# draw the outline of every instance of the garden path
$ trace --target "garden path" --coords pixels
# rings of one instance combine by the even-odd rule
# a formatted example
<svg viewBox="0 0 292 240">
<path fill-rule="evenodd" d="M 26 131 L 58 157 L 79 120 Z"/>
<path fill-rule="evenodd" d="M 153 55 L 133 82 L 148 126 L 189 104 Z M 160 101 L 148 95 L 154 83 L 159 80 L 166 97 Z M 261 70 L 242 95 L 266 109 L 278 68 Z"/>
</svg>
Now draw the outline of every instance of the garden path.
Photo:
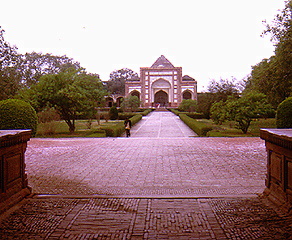
<svg viewBox="0 0 292 240">
<path fill-rule="evenodd" d="M 143 117 L 141 121 L 136 124 L 131 130 L 131 137 L 140 138 L 170 138 L 193 137 L 198 135 L 193 131 L 185 124 L 180 120 L 178 116 L 168 111 L 154 111 L 147 115 Z"/>
</svg>

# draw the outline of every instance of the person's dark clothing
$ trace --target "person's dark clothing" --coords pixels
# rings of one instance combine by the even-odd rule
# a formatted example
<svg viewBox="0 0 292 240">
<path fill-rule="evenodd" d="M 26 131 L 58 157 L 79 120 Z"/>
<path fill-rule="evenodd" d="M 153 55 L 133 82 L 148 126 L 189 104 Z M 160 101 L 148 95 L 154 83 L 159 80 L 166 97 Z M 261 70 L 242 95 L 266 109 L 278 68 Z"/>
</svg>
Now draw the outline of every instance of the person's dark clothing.
<svg viewBox="0 0 292 240">
<path fill-rule="evenodd" d="M 127 138 L 128 137 L 130 137 L 131 133 L 130 135 L 131 124 L 131 120 L 127 119 L 124 121 L 124 124 Z"/>
</svg>

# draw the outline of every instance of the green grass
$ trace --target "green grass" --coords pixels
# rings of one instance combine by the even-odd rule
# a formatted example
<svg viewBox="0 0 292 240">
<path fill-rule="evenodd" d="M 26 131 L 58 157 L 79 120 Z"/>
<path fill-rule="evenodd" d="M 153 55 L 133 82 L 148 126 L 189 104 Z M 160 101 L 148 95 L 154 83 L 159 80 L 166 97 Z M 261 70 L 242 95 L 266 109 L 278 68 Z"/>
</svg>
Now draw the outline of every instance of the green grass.
<svg viewBox="0 0 292 240">
<path fill-rule="evenodd" d="M 107 121 L 101 120 L 101 125 L 98 125 L 97 121 L 93 121 L 89 130 L 88 125 L 87 127 L 88 121 L 86 120 L 77 120 L 75 123 L 75 127 L 76 129 L 74 133 L 70 133 L 69 130 L 68 125 L 64 122 L 66 121 L 59 121 L 51 123 L 39 123 L 37 131 L 36 137 L 43 138 L 61 138 L 66 137 L 64 138 L 75 137 L 106 137 L 106 135 L 104 131 L 99 129 L 101 126 L 112 125 L 116 124 L 120 120 L 111 121 L 105 122 Z M 53 129 L 50 134 L 46 133 L 49 129 Z"/>
<path fill-rule="evenodd" d="M 229 121 L 225 122 L 221 125 L 218 125 L 214 124 L 212 120 L 202 119 L 196 121 L 200 121 L 210 126 L 212 126 L 213 130 L 209 132 L 208 132 L 207 136 L 212 137 L 259 137 L 260 135 L 260 129 L 263 128 L 276 128 L 276 119 L 272 118 L 274 119 L 259 119 L 252 121 L 247 133 L 248 134 L 244 134 L 241 130 L 235 128 L 236 124 L 234 121 Z"/>
<path fill-rule="evenodd" d="M 45 134 L 45 132 L 48 127 L 46 124 L 40 123 L 38 126 L 36 137 L 44 138 L 55 138 L 84 137 L 107 137 L 104 131 L 100 130 L 101 126 L 113 125 L 124 120 L 118 120 L 110 121 L 109 120 L 107 124 L 104 120 L 101 121 L 101 125 L 98 125 L 97 121 L 93 121 L 90 129 L 88 129 L 86 120 L 77 120 L 76 123 L 76 129 L 75 133 L 71 134 L 65 121 L 61 121 L 55 122 L 53 127 L 55 128 L 54 134 Z M 261 127 L 262 128 L 276 128 L 276 119 L 261 119 L 252 121 L 247 134 L 243 134 L 241 130 L 235 128 L 235 122 L 231 121 L 226 122 L 221 125 L 214 124 L 212 120 L 202 119 L 196 119 L 199 121 L 213 128 L 213 131 L 208 132 L 207 136 L 212 137 L 259 137 Z"/>
</svg>

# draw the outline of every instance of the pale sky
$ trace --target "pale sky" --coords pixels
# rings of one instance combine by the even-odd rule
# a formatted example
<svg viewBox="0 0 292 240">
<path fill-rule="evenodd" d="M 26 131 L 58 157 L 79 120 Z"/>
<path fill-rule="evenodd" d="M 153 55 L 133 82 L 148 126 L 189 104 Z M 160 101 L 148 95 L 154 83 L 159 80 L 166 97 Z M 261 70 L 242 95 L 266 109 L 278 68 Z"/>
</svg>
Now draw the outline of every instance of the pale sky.
<svg viewBox="0 0 292 240">
<path fill-rule="evenodd" d="M 5 31 L 4 39 L 12 45 L 16 45 L 20 53 L 33 52 L 51 53 L 55 55 L 65 55 L 79 62 L 89 72 L 99 74 L 103 81 L 108 81 L 110 72 L 123 68 L 129 68 L 136 72 L 140 75 L 140 67 L 150 67 L 160 55 L 164 55 L 175 67 L 182 67 L 183 75 L 188 75 L 196 79 L 198 83 L 198 91 L 204 91 L 212 78 L 219 81 L 220 77 L 229 79 L 233 76 L 239 80 L 251 73 L 251 66 L 256 64 L 264 58 L 269 58 L 274 52 L 274 47 L 267 35 L 264 39 L 260 35 L 265 28 L 261 21 L 265 20 L 271 22 L 279 9 L 284 9 L 284 0 L 156 0 L 76 0 L 0 0 L 1 11 L 0 16 L 0 25 Z"/>
</svg>

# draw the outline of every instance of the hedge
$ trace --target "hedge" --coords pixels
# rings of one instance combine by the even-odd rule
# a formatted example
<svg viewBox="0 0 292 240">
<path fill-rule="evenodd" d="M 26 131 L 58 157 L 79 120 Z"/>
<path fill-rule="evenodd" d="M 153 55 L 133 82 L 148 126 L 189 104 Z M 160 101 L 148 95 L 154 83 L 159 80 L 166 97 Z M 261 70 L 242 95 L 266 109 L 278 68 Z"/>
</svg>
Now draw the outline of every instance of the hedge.
<svg viewBox="0 0 292 240">
<path fill-rule="evenodd" d="M 149 114 L 152 110 L 151 109 L 147 109 L 141 112 L 127 112 L 119 113 L 119 119 L 121 120 L 125 120 L 126 118 L 130 118 L 138 114 L 143 115 L 141 116 L 145 116 Z"/>
<path fill-rule="evenodd" d="M 169 110 L 178 116 L 180 115 L 178 114 L 185 114 L 190 117 L 194 119 L 202 119 L 204 118 L 204 114 L 203 113 L 191 112 L 182 112 L 176 109 L 167 109 Z"/>
<path fill-rule="evenodd" d="M 181 113 L 183 114 L 179 114 L 180 119 L 196 133 L 199 135 L 197 136 L 203 137 L 201 136 L 206 136 L 208 132 L 212 130 L 212 127 L 207 126 L 207 125 L 196 120 L 190 117 L 185 114 Z"/>
<path fill-rule="evenodd" d="M 277 128 L 292 128 L 292 97 L 289 97 L 279 104 L 276 115 L 276 122 Z"/>
<path fill-rule="evenodd" d="M 105 131 L 107 137 L 118 137 L 122 135 L 125 130 L 124 123 L 125 122 L 120 122 L 111 125 L 109 124 L 105 126 L 101 126 L 101 129 Z M 136 115 L 130 118 L 131 122 L 132 122 L 132 126 L 134 125 L 142 119 L 142 115 L 140 114 L 136 114 Z"/>
</svg>

